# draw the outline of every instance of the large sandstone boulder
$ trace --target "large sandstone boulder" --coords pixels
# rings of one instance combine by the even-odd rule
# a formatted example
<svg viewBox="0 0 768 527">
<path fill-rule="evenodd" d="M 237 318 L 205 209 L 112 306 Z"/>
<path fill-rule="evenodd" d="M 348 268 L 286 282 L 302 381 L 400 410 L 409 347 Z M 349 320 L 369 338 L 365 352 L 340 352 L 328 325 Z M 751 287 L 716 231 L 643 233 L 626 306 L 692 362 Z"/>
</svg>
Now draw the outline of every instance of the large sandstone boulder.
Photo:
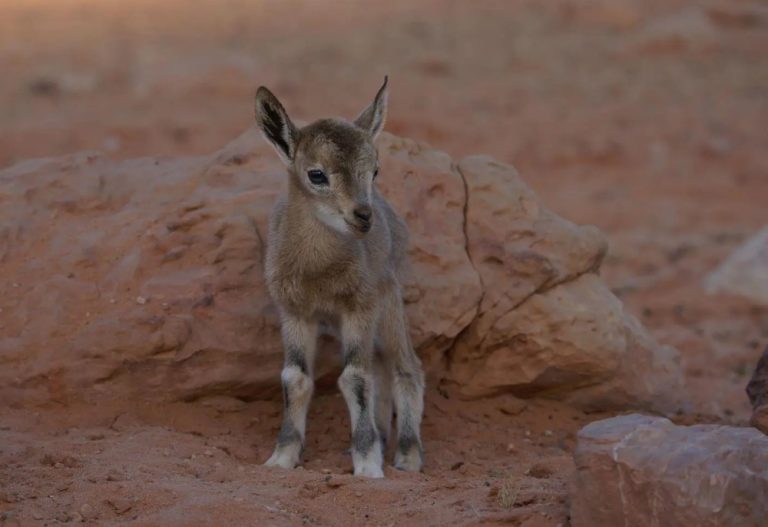
<svg viewBox="0 0 768 527">
<path fill-rule="evenodd" d="M 0 397 L 20 399 L 105 396 L 189 399 L 225 394 L 249 399 L 276 396 L 282 356 L 276 316 L 262 280 L 266 225 L 273 201 L 284 185 L 282 165 L 253 129 L 214 155 L 183 159 L 141 159 L 117 162 L 93 152 L 25 162 L 0 172 Z M 642 406 L 673 410 L 680 376 L 673 351 L 656 344 L 595 275 L 607 244 L 596 228 L 575 226 L 545 209 L 512 168 L 483 157 L 470 157 L 456 164 L 446 154 L 385 134 L 380 141 L 382 190 L 408 222 L 412 232 L 411 275 L 405 295 L 414 343 L 430 370 L 471 396 L 504 391 L 566 398 L 588 407 Z M 334 361 L 320 362 L 319 375 L 334 373 Z"/>
<path fill-rule="evenodd" d="M 744 297 L 758 304 L 768 305 L 768 227 L 765 227 L 740 247 L 706 278 L 705 285 L 709 292 L 724 292 Z"/>
<path fill-rule="evenodd" d="M 677 426 L 666 419 L 633 414 L 595 422 L 580 430 L 575 455 L 576 471 L 571 500 L 571 524 L 575 527 L 609 526 L 644 527 L 652 525 L 676 527 L 764 526 L 768 513 L 768 438 L 755 429 L 713 425 Z"/>
</svg>

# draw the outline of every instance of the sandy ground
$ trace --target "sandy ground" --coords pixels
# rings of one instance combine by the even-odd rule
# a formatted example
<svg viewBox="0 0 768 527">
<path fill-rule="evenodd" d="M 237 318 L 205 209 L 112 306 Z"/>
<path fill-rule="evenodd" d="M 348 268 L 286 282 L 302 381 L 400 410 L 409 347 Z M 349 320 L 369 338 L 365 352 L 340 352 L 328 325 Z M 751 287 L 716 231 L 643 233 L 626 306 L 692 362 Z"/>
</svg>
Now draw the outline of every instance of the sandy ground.
<svg viewBox="0 0 768 527">
<path fill-rule="evenodd" d="M 678 421 L 745 424 L 750 413 L 743 387 L 768 338 L 768 310 L 733 297 L 706 295 L 701 281 L 727 254 L 768 221 L 768 54 L 768 15 L 760 2 L 734 1 L 452 1 L 301 2 L 297 1 L 0 0 L 0 167 L 25 159 L 87 149 L 101 149 L 116 158 L 204 153 L 220 147 L 252 123 L 252 95 L 258 83 L 272 87 L 293 114 L 309 119 L 329 114 L 353 116 L 369 101 L 386 72 L 392 81 L 388 130 L 426 142 L 456 156 L 484 151 L 514 165 L 551 208 L 573 221 L 596 224 L 609 235 L 612 248 L 602 273 L 612 288 L 660 341 L 677 347 L 684 357 L 691 407 Z M 108 399 L 96 406 L 0 407 L 0 525 L 50 525 L 78 521 L 102 525 L 566 525 L 575 431 L 596 417 L 553 402 L 500 399 L 462 403 L 430 390 L 425 413 L 426 468 L 420 476 L 388 470 L 386 482 L 353 480 L 346 448 L 349 427 L 342 399 L 330 388 L 318 397 L 311 410 L 305 468 L 290 472 L 264 468 L 278 425 L 280 402 L 225 399 L 162 406 Z"/>
</svg>

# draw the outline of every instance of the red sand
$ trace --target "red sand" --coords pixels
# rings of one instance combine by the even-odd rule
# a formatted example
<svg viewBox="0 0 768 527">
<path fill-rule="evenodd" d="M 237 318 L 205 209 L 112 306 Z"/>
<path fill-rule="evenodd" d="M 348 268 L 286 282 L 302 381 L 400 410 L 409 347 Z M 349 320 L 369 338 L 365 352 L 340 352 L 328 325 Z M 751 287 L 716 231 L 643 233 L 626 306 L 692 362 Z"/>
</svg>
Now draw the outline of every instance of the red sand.
<svg viewBox="0 0 768 527">
<path fill-rule="evenodd" d="M 692 410 L 678 421 L 745 424 L 750 410 L 743 388 L 768 336 L 768 311 L 735 298 L 705 295 L 702 278 L 742 241 L 766 222 L 768 152 L 766 87 L 768 22 L 755 3 L 672 1 L 631 2 L 525 1 L 335 3 L 333 8 L 312 3 L 265 1 L 0 1 L 0 167 L 28 158 L 86 149 L 108 150 L 115 158 L 202 153 L 216 149 L 252 124 L 252 95 L 258 83 L 272 87 L 293 114 L 309 119 L 330 113 L 352 117 L 369 100 L 386 72 L 392 83 L 388 131 L 432 144 L 456 156 L 484 151 L 514 165 L 554 211 L 577 222 L 595 224 L 608 234 L 612 248 L 602 272 L 611 287 L 661 342 L 677 347 L 684 357 Z M 568 488 L 575 431 L 596 417 L 553 402 L 494 400 L 465 403 L 443 397 L 433 387 L 427 397 L 424 431 L 427 460 L 424 475 L 387 472 L 388 480 L 372 482 L 351 478 L 347 448 L 348 422 L 342 399 L 331 390 L 315 399 L 310 415 L 305 468 L 288 472 L 263 467 L 277 432 L 280 403 L 226 400 L 162 406 L 130 401 L 0 409 L 0 525 L 54 525 L 83 519 L 87 524 L 180 525 L 567 525 Z"/>
</svg>

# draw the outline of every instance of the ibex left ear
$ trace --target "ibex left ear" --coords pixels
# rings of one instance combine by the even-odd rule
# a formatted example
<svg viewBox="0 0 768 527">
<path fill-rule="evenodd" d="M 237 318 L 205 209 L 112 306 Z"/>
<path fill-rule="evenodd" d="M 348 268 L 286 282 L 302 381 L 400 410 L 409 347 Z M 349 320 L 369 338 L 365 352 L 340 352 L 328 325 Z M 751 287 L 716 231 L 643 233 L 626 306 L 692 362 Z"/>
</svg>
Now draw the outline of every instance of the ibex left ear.
<svg viewBox="0 0 768 527">
<path fill-rule="evenodd" d="M 257 91 L 255 101 L 255 115 L 257 124 L 267 140 L 275 149 L 281 158 L 286 164 L 290 165 L 295 154 L 298 132 L 279 100 L 266 87 L 262 86 Z"/>
<path fill-rule="evenodd" d="M 366 131 L 371 135 L 372 139 L 375 139 L 384 126 L 386 116 L 388 92 L 387 86 L 389 77 L 385 76 L 383 84 L 379 90 L 372 104 L 369 106 L 355 119 L 354 124 Z"/>
</svg>

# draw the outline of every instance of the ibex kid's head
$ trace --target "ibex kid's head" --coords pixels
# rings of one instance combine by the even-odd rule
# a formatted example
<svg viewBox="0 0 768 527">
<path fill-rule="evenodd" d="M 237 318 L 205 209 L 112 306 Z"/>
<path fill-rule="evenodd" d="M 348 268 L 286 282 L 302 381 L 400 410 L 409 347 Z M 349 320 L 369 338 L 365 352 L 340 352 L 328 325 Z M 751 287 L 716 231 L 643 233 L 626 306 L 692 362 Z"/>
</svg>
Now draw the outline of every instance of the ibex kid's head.
<svg viewBox="0 0 768 527">
<path fill-rule="evenodd" d="M 264 136 L 287 165 L 294 184 L 303 194 L 311 198 L 312 212 L 319 220 L 340 233 L 349 233 L 361 237 L 371 229 L 374 219 L 371 203 L 373 181 L 378 172 L 378 158 L 373 142 L 383 127 L 386 115 L 387 99 L 387 77 L 373 101 L 352 123 L 341 119 L 321 119 L 299 129 L 293 124 L 279 100 L 265 87 L 260 87 L 256 94 L 255 109 L 256 121 Z"/>
</svg>

